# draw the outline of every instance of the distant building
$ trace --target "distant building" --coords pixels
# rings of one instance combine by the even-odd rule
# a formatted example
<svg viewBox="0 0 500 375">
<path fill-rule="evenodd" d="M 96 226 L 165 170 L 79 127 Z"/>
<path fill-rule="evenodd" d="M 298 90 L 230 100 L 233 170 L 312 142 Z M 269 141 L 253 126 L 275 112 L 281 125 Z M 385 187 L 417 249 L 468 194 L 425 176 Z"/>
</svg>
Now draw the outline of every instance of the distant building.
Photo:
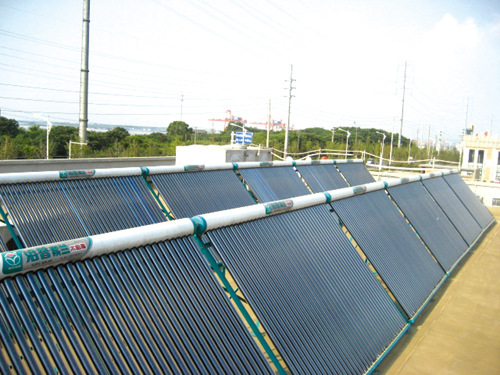
<svg viewBox="0 0 500 375">
<path fill-rule="evenodd" d="M 474 169 L 478 171 L 478 180 L 488 182 L 500 182 L 500 170 L 499 166 L 500 162 L 500 152 L 499 148 L 500 144 L 498 136 L 492 137 L 486 135 L 482 136 L 467 135 L 463 137 L 462 145 L 463 149 L 462 162 L 462 168 L 470 169 Z"/>
</svg>

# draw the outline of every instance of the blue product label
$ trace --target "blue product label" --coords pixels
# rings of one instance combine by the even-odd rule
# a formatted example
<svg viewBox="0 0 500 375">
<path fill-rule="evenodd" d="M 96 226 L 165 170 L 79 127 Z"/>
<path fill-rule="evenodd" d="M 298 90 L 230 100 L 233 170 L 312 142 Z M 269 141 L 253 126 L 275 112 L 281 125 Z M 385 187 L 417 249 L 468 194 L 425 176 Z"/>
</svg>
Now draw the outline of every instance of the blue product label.
<svg viewBox="0 0 500 375">
<path fill-rule="evenodd" d="M 84 178 L 93 177 L 95 174 L 95 170 L 72 170 L 68 171 L 60 171 L 58 176 L 62 179 L 69 179 Z"/>
<path fill-rule="evenodd" d="M 353 188 L 354 195 L 355 194 L 361 194 L 365 193 L 367 189 L 365 185 L 360 185 L 362 186 L 357 186 Z"/>
<path fill-rule="evenodd" d="M 293 201 L 289 199 L 288 200 L 284 200 L 272 202 L 264 204 L 266 212 L 266 215 L 275 214 L 288 211 L 292 209 L 293 207 Z"/>
<path fill-rule="evenodd" d="M 201 171 L 206 167 L 203 165 L 188 165 L 183 167 L 185 172 L 194 171 Z"/>
</svg>

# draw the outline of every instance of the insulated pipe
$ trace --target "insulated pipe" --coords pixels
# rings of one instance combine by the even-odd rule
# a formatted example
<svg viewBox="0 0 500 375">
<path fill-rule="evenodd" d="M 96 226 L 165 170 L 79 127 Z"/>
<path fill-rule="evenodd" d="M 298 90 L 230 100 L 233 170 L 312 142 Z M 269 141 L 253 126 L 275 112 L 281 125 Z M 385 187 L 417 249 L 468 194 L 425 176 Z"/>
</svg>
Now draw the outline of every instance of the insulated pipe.
<svg viewBox="0 0 500 375">
<path fill-rule="evenodd" d="M 141 176 L 142 172 L 141 167 L 131 167 L 129 168 L 116 168 L 88 170 L 76 170 L 54 171 L 41 172 L 21 173 L 12 173 L 0 174 L 0 184 L 9 184 L 16 183 L 35 182 L 59 180 L 76 179 L 98 177 L 109 177 L 132 176 L 134 175 Z"/>
<path fill-rule="evenodd" d="M 148 174 L 174 173 L 201 171 L 222 170 L 235 169 L 235 165 L 232 163 L 220 163 L 222 164 L 205 165 L 201 164 L 197 165 L 173 166 L 160 166 L 144 167 L 141 169 L 148 171 Z"/>
<path fill-rule="evenodd" d="M 295 161 L 295 165 L 297 166 L 312 165 L 320 165 L 337 164 L 341 164 L 362 163 L 364 164 L 364 161 L 361 159 L 341 159 L 337 160 L 333 159 L 329 159 L 325 160 L 299 160 Z"/>
<path fill-rule="evenodd" d="M 265 167 L 269 167 L 290 166 L 294 166 L 296 162 L 292 161 L 272 161 L 270 162 L 253 162 L 237 163 L 238 169 L 254 168 Z"/>
<path fill-rule="evenodd" d="M 448 170 L 440 172 L 436 172 L 428 173 L 420 175 L 413 175 L 408 177 L 397 179 L 391 179 L 387 181 L 386 180 L 387 187 L 391 187 L 403 184 L 432 178 L 439 177 L 451 174 L 458 173 L 458 169 L 453 169 L 455 170 Z"/>
<path fill-rule="evenodd" d="M 191 219 L 180 219 L 178 220 L 118 231 L 71 240 L 1 253 L 0 262 L 0 279 L 35 270 L 55 266 L 59 264 L 77 261 L 145 245 L 185 236 L 191 235 L 195 232 Z"/>
<path fill-rule="evenodd" d="M 202 234 L 206 231 L 241 223 L 288 211 L 301 209 L 370 192 L 408 183 L 411 178 L 376 182 L 314 194 L 262 204 L 249 206 L 199 215 L 189 219 L 182 219 L 98 235 L 62 242 L 2 253 L 0 259 L 0 279 L 13 275 L 72 261 L 80 260 L 175 238 L 196 234 Z M 412 176 L 412 180 L 427 178 L 441 177 L 445 172 L 427 174 L 420 176 Z M 449 170 L 447 174 L 454 172 Z"/>
<path fill-rule="evenodd" d="M 252 162 L 236 163 L 226 163 L 207 165 L 163 166 L 119 168 L 112 168 L 81 170 L 70 170 L 41 172 L 21 173 L 10 173 L 0 174 L 0 184 L 6 184 L 47 181 L 99 177 L 139 176 L 144 174 L 177 173 L 181 172 L 237 169 L 267 167 L 271 167 L 303 165 L 330 164 L 359 163 L 364 162 L 360 159 L 340 160 L 299 161 Z"/>
</svg>

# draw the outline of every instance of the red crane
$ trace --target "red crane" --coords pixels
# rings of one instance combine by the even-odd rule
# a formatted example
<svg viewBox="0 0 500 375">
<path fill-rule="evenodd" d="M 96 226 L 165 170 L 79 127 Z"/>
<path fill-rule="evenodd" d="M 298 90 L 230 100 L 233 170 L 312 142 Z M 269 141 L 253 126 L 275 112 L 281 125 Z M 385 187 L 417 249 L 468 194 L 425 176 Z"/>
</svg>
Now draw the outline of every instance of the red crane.
<svg viewBox="0 0 500 375">
<path fill-rule="evenodd" d="M 271 120 L 271 122 L 270 126 L 272 130 L 277 130 L 275 129 L 283 130 L 286 126 L 287 125 L 280 120 Z M 248 124 L 255 125 L 262 125 L 267 127 L 267 122 L 251 122 Z"/>
<path fill-rule="evenodd" d="M 241 117 L 233 116 L 231 112 L 231 110 L 227 110 L 225 119 L 210 119 L 207 121 L 219 121 L 224 122 L 224 131 L 228 122 L 233 121 L 244 123 L 247 123 L 247 120 L 246 120 Z"/>
</svg>

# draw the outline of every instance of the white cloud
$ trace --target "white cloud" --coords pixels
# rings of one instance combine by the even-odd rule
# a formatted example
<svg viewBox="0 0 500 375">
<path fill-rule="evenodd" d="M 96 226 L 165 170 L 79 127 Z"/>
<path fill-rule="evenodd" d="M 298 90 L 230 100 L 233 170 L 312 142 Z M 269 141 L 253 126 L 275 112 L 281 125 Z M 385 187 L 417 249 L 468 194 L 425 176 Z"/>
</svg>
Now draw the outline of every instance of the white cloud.
<svg viewBox="0 0 500 375">
<path fill-rule="evenodd" d="M 459 51 L 464 49 L 472 49 L 479 43 L 479 30 L 475 23 L 474 19 L 470 18 L 461 23 L 458 22 L 454 17 L 449 14 L 446 14 L 440 21 L 436 23 L 433 30 L 431 30 L 424 34 L 422 42 L 422 47 L 433 53 L 442 56 L 445 54 Z"/>
</svg>

